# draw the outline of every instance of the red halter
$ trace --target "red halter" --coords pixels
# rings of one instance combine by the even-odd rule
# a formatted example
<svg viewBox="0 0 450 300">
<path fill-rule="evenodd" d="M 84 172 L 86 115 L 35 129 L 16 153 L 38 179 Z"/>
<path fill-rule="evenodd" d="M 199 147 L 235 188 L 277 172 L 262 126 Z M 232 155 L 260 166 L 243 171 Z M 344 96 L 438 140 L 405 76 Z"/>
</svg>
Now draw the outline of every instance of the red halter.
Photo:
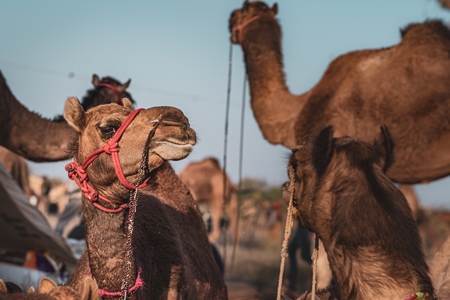
<svg viewBox="0 0 450 300">
<path fill-rule="evenodd" d="M 118 104 L 123 105 L 122 98 L 122 93 L 114 86 L 110 84 L 104 83 L 100 83 L 96 86 L 103 86 L 111 89 L 117 95 L 118 99 Z"/>
<path fill-rule="evenodd" d="M 110 209 L 103 206 L 97 202 L 99 198 L 104 201 L 112 204 L 114 202 L 101 195 L 89 184 L 86 172 L 87 167 L 103 152 L 111 154 L 116 174 L 120 182 L 127 188 L 133 190 L 144 187 L 147 185 L 148 180 L 143 182 L 142 184 L 136 187 L 127 180 L 121 168 L 118 154 L 119 150 L 118 143 L 124 131 L 137 115 L 143 108 L 133 111 L 124 121 L 110 140 L 108 140 L 104 146 L 90 154 L 85 160 L 81 166 L 76 162 L 72 162 L 66 165 L 65 169 L 68 173 L 69 179 L 74 180 L 80 189 L 94 206 L 103 211 L 111 213 L 116 213 L 121 211 L 128 206 L 128 203 L 124 203 L 115 209 Z"/>
<path fill-rule="evenodd" d="M 238 44 L 242 45 L 243 34 L 243 30 L 247 25 L 256 20 L 261 17 L 257 15 L 248 20 L 242 24 L 234 27 L 233 30 L 233 31 L 238 33 Z"/>
</svg>

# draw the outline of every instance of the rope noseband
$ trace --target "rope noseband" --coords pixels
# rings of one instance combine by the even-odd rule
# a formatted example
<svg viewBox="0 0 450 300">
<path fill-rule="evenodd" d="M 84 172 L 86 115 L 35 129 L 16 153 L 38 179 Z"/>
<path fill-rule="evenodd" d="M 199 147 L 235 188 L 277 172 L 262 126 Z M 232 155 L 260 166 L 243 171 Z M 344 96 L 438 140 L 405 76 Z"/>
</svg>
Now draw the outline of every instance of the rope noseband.
<svg viewBox="0 0 450 300">
<path fill-rule="evenodd" d="M 95 207 L 105 212 L 112 213 L 116 213 L 121 211 L 128 206 L 128 203 L 124 203 L 113 209 L 107 208 L 96 202 L 100 199 L 108 203 L 113 204 L 114 202 L 99 194 L 88 181 L 86 170 L 89 165 L 103 152 L 104 152 L 112 156 L 115 172 L 120 182 L 127 188 L 134 191 L 137 188 L 144 188 L 147 184 L 148 180 L 136 187 L 127 180 L 121 168 L 118 154 L 119 150 L 118 142 L 126 129 L 133 120 L 142 109 L 137 109 L 132 112 L 124 121 L 113 136 L 104 146 L 90 154 L 80 166 L 77 162 L 72 162 L 66 165 L 65 169 L 68 173 L 69 179 L 74 180 L 84 194 Z"/>
<path fill-rule="evenodd" d="M 237 33 L 238 39 L 238 45 L 239 43 L 242 47 L 243 35 L 243 30 L 247 25 L 256 20 L 260 18 L 260 16 L 256 15 L 248 20 L 242 24 L 234 27 L 233 30 L 233 32 Z"/>
<path fill-rule="evenodd" d="M 118 104 L 123 105 L 122 98 L 122 93 L 114 86 L 110 84 L 104 83 L 100 83 L 96 86 L 98 87 L 101 86 L 106 87 L 110 89 L 117 95 L 118 99 Z"/>
</svg>

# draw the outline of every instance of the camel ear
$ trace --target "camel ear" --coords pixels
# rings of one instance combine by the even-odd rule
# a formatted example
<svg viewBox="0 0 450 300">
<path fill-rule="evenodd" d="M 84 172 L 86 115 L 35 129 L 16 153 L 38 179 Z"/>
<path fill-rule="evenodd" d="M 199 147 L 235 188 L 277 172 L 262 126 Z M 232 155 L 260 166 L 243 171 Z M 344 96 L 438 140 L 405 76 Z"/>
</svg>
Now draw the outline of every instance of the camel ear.
<svg viewBox="0 0 450 300">
<path fill-rule="evenodd" d="M 81 132 L 81 130 L 84 126 L 85 120 L 85 113 L 83 108 L 77 98 L 73 97 L 69 97 L 66 101 L 64 109 L 64 117 L 71 127 L 72 126 L 77 132 Z"/>
<path fill-rule="evenodd" d="M 129 108 L 133 110 L 134 110 L 134 108 L 131 102 L 128 98 L 123 98 L 122 101 L 124 107 Z"/>
<path fill-rule="evenodd" d="M 333 139 L 334 129 L 332 125 L 331 125 L 321 130 L 321 131 L 315 138 L 313 143 L 312 158 L 312 162 L 319 176 L 324 173 L 331 159 L 333 151 L 333 145 L 332 141 Z"/>
<path fill-rule="evenodd" d="M 394 157 L 393 152 L 395 146 L 391 135 L 389 130 L 387 126 L 383 124 L 380 128 L 381 131 L 379 136 L 374 140 L 374 145 L 381 158 L 380 165 L 384 172 L 387 171 L 394 161 Z"/>
<path fill-rule="evenodd" d="M 98 76 L 96 75 L 98 74 L 93 74 L 92 83 L 94 86 L 95 87 L 96 87 L 100 84 L 100 80 Z"/>
<path fill-rule="evenodd" d="M 117 90 L 121 92 L 124 92 L 129 86 L 131 82 L 131 80 L 130 78 L 127 82 L 122 85 L 117 86 Z"/>
<path fill-rule="evenodd" d="M 28 293 L 32 293 L 36 291 L 35 290 L 34 286 L 30 286 L 27 290 Z"/>
<path fill-rule="evenodd" d="M 85 277 L 84 282 L 83 288 L 80 300 L 98 300 L 100 299 L 98 291 L 98 286 L 96 282 L 90 277 Z"/>
<path fill-rule="evenodd" d="M 278 4 L 276 3 L 274 3 L 271 9 L 271 10 L 273 14 L 273 16 L 277 15 L 278 11 Z"/>
<path fill-rule="evenodd" d="M 8 292 L 7 287 L 5 283 L 1 278 L 0 281 L 0 294 L 6 293 Z"/>
<path fill-rule="evenodd" d="M 57 286 L 55 282 L 54 282 L 50 279 L 46 277 L 45 277 L 40 280 L 38 290 L 39 293 L 48 293 L 50 292 Z"/>
</svg>

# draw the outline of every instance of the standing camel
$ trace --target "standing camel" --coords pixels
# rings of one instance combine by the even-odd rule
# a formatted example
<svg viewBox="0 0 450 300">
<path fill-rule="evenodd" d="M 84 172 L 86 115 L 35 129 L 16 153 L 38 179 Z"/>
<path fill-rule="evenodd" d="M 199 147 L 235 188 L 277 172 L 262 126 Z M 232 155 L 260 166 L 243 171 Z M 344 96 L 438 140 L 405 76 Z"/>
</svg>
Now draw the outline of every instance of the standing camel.
<svg viewBox="0 0 450 300">
<path fill-rule="evenodd" d="M 213 157 L 208 157 L 201 161 L 188 163 L 185 168 L 180 171 L 178 175 L 182 181 L 190 190 L 195 201 L 200 204 L 205 204 L 209 206 L 211 215 L 211 230 L 209 236 L 210 241 L 214 242 L 219 238 L 221 231 L 221 220 L 224 209 L 224 202 L 226 199 L 225 206 L 225 210 L 230 221 L 231 229 L 233 236 L 236 232 L 238 205 L 238 200 L 237 189 L 232 182 L 230 178 L 226 175 L 226 188 L 224 191 L 224 176 L 223 169 L 221 168 L 217 159 Z M 237 239 L 236 235 L 234 238 Z"/>
<path fill-rule="evenodd" d="M 306 137 L 303 142 L 293 150 L 288 166 L 290 182 L 288 190 L 283 192 L 284 199 L 295 207 L 303 224 L 321 239 L 327 253 L 338 291 L 331 297 L 327 296 L 331 291 L 319 291 L 319 299 L 352 299 L 356 300 L 371 299 L 416 299 L 433 300 L 437 299 L 429 274 L 429 268 L 426 262 L 418 229 L 412 215 L 411 210 L 402 193 L 384 173 L 392 165 L 395 149 L 388 128 L 383 125 L 375 142 L 370 143 L 347 136 L 333 138 L 333 126 L 327 126 L 317 135 Z M 305 294 L 301 299 L 307 298 Z"/>
<path fill-rule="evenodd" d="M 131 103 L 125 98 L 122 105 L 112 104 L 98 106 L 85 112 L 76 98 L 69 98 L 65 104 L 64 116 L 68 122 L 78 133 L 70 148 L 75 161 L 67 165 L 68 176 L 79 185 L 83 193 L 83 213 L 85 222 L 87 249 L 80 260 L 77 269 L 66 284 L 78 290 L 81 278 L 90 273 L 98 284 L 100 296 L 123 299 L 126 292 L 133 299 L 227 299 L 227 292 L 223 277 L 213 257 L 202 218 L 193 198 L 167 161 L 184 159 L 191 152 L 196 142 L 196 135 L 182 112 L 176 108 L 163 106 L 147 109 L 133 110 Z"/>
<path fill-rule="evenodd" d="M 330 124 L 334 125 L 336 137 L 347 135 L 371 142 L 379 131 L 379 124 L 388 125 L 397 145 L 395 152 L 396 161 L 386 175 L 397 184 L 412 184 L 431 181 L 447 176 L 450 172 L 450 72 L 450 31 L 442 22 L 435 20 L 417 24 L 411 24 L 401 31 L 402 39 L 399 44 L 384 49 L 355 51 L 340 56 L 331 62 L 321 79 L 312 89 L 300 95 L 292 94 L 286 84 L 281 47 L 281 28 L 275 17 L 278 10 L 277 3 L 270 7 L 261 1 L 245 2 L 242 8 L 233 11 L 229 20 L 229 28 L 232 42 L 241 46 L 249 82 L 252 110 L 264 138 L 273 144 L 281 144 L 290 148 L 298 144 L 304 136 L 317 133 L 320 129 Z M 408 190 L 413 192 L 412 187 L 403 187 Z M 414 196 L 407 201 L 417 201 Z M 420 206 L 416 203 L 412 208 Z"/>
<path fill-rule="evenodd" d="M 29 160 L 37 162 L 47 162 L 64 160 L 69 158 L 66 148 L 75 131 L 61 118 L 50 120 L 42 117 L 36 113 L 30 111 L 15 98 L 8 86 L 2 73 L 0 71 L 0 145 L 16 153 Z M 101 80 L 94 73 L 92 81 L 95 88 L 88 91 L 88 94 L 83 99 L 83 105 L 86 109 L 96 105 L 114 102 L 120 102 L 123 97 L 132 97 L 125 91 L 130 83 L 129 79 L 124 85 L 110 77 L 106 77 Z"/>
<path fill-rule="evenodd" d="M 270 9 L 265 3 L 257 1 L 251 2 L 245 1 L 242 8 L 232 12 L 229 22 L 232 42 L 242 46 L 250 88 L 252 110 L 263 135 L 270 143 L 293 147 L 306 135 L 315 133 L 328 124 L 335 125 L 335 136 L 349 135 L 369 141 L 377 134 L 379 124 L 386 124 L 390 128 L 397 145 L 395 152 L 396 161 L 386 175 L 396 183 L 411 184 L 431 181 L 447 176 L 450 172 L 450 87 L 450 31 L 442 22 L 434 20 L 418 24 L 411 24 L 401 31 L 402 41 L 398 44 L 384 49 L 355 51 L 340 56 L 331 63 L 318 83 L 309 91 L 300 95 L 293 95 L 286 85 L 281 48 L 281 28 L 275 17 L 278 9 L 277 3 Z"/>
</svg>

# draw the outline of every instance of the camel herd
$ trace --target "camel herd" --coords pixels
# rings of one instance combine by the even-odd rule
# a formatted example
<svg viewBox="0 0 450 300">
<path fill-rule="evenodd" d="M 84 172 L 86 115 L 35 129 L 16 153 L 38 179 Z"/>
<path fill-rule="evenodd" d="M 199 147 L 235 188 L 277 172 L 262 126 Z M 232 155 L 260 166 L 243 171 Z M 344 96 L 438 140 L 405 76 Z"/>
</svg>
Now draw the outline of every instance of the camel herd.
<svg viewBox="0 0 450 300">
<path fill-rule="evenodd" d="M 417 223 L 420 207 L 412 185 L 445 177 L 450 174 L 450 31 L 441 21 L 432 20 L 419 24 L 410 24 L 401 31 L 401 43 L 388 48 L 350 52 L 335 59 L 317 84 L 304 94 L 294 96 L 286 85 L 281 47 L 281 26 L 276 18 L 278 5 L 269 6 L 263 2 L 245 0 L 242 7 L 232 12 L 229 21 L 231 41 L 241 46 L 249 82 L 252 111 L 267 142 L 283 145 L 293 151 L 286 168 L 290 179 L 282 195 L 287 204 L 291 204 L 303 225 L 317 236 L 323 253 L 319 258 L 331 270 L 329 278 L 319 280 L 319 288 L 305 293 L 297 299 L 450 299 L 448 279 L 450 242 L 446 243 L 429 267 L 425 259 Z M 85 225 L 86 249 L 65 285 L 59 286 L 44 277 L 38 290 L 16 291 L 14 283 L 0 280 L 0 299 L 228 299 L 229 291 L 210 246 L 220 235 L 220 218 L 225 206 L 234 233 L 237 225 L 238 191 L 220 167 L 217 159 L 210 157 L 200 162 L 189 164 L 177 175 L 169 162 L 186 158 L 197 144 L 196 133 L 181 110 L 168 106 L 157 106 L 146 109 L 135 109 L 128 89 L 130 81 L 123 84 L 109 77 L 101 79 L 95 74 L 92 80 L 94 88 L 82 102 L 72 96 L 67 99 L 63 117 L 50 121 L 30 111 L 15 98 L 0 72 L 0 111 L 4 112 L 0 119 L 0 159 L 17 180 L 27 185 L 19 174 L 28 172 L 22 166 L 24 158 L 34 161 L 56 161 L 71 158 L 72 162 L 66 165 L 69 178 L 77 184 L 82 194 L 82 209 Z M 209 202 L 212 218 L 211 233 L 207 231 L 198 206 Z"/>
</svg>

